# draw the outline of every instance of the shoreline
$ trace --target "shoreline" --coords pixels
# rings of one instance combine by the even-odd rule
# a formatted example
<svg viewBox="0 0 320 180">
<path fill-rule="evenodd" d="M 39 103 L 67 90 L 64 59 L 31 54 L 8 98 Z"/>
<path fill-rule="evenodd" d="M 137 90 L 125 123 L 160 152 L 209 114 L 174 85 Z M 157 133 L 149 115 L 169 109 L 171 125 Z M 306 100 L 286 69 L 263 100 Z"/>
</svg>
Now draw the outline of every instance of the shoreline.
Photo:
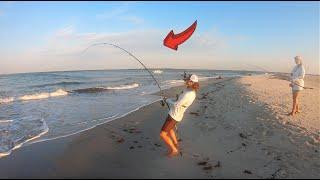
<svg viewBox="0 0 320 180">
<path fill-rule="evenodd" d="M 47 139 L 41 139 L 42 136 L 48 133 L 49 130 L 45 130 L 45 131 L 36 136 L 26 140 L 26 141 L 19 144 L 9 151 L 4 153 L 0 153 L 0 159 L 7 156 L 10 156 L 11 154 L 12 153 L 18 149 L 28 146 L 38 143 L 54 140 L 61 139 L 59 138 L 64 138 L 88 131 L 97 127 L 104 124 L 109 123 L 118 119 L 120 119 L 128 115 L 141 109 L 142 108 L 158 102 L 162 100 L 160 99 L 147 103 L 137 108 L 123 114 L 118 117 L 112 118 L 114 117 L 102 118 L 108 120 L 106 121 L 89 128 L 78 131 L 74 133 L 72 133 L 65 135 Z M 184 86 L 182 85 L 178 85 L 176 86 L 170 87 L 163 89 L 162 88 L 162 93 L 166 94 L 167 93 L 174 90 L 170 90 L 173 89 L 180 88 Z M 207 80 L 203 80 L 202 83 L 206 81 L 211 81 L 216 79 L 216 77 L 209 77 L 205 79 Z M 156 92 L 152 93 L 149 95 L 154 95 L 161 96 L 159 91 Z"/>
<path fill-rule="evenodd" d="M 167 112 L 166 108 L 161 106 L 159 102 L 155 102 L 114 121 L 102 124 L 81 133 L 63 138 L 37 143 L 17 149 L 10 155 L 0 159 L 0 178 L 7 178 L 85 178 L 199 178 L 274 178 L 307 177 L 315 178 L 319 177 L 319 153 L 317 144 L 306 145 L 306 142 L 312 142 L 309 136 L 302 136 L 277 120 L 272 109 L 266 109 L 267 104 L 251 95 L 247 88 L 252 86 L 240 81 L 245 78 L 255 79 L 260 77 L 248 76 L 239 78 L 206 81 L 200 84 L 201 88 L 198 93 L 196 102 L 187 111 L 184 119 L 179 125 L 178 136 L 181 140 L 182 155 L 171 159 L 165 156 L 166 149 L 159 137 L 160 129 L 165 119 Z M 182 87 L 174 87 L 165 91 L 166 96 L 174 96 Z"/>
</svg>

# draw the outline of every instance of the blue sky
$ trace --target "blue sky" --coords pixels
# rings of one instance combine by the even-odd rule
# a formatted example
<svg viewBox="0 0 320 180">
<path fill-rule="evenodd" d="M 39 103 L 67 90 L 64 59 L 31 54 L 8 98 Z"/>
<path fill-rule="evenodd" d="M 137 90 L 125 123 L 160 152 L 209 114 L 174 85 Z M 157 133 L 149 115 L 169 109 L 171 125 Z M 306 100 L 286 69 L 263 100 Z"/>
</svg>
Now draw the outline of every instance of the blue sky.
<svg viewBox="0 0 320 180">
<path fill-rule="evenodd" d="M 0 2 L 0 9 L 0 67 L 0 74 L 5 73 L 59 70 L 102 69 L 126 66 L 128 61 L 123 60 L 123 64 L 116 62 L 104 63 L 105 56 L 121 59 L 125 58 L 110 50 L 110 55 L 103 50 L 90 54 L 90 63 L 86 61 L 84 57 L 69 56 L 65 55 L 74 53 L 92 42 L 111 41 L 127 48 L 143 57 L 150 67 L 229 69 L 252 69 L 253 65 L 257 65 L 273 71 L 280 71 L 287 72 L 292 68 L 293 57 L 298 54 L 304 57 L 309 73 L 319 74 L 319 2 Z M 198 20 L 198 26 L 194 34 L 189 41 L 179 47 L 178 53 L 162 47 L 162 40 L 170 30 L 179 33 L 192 24 L 196 20 Z M 135 66 L 129 63 L 128 67 Z M 42 52 L 55 52 L 45 54 Z"/>
</svg>

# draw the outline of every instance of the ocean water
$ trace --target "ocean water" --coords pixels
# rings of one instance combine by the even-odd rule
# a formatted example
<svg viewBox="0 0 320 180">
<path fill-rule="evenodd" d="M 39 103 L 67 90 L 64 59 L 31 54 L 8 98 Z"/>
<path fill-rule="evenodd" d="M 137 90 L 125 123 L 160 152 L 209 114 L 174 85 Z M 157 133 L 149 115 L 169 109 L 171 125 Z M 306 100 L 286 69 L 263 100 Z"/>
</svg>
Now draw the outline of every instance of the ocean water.
<svg viewBox="0 0 320 180">
<path fill-rule="evenodd" d="M 72 135 L 92 128 L 98 125 L 112 121 L 138 109 L 161 99 L 161 97 L 153 94 L 159 90 L 151 76 L 143 69 L 135 70 L 114 70 L 92 71 L 52 72 L 0 75 L 0 157 L 10 154 L 12 150 L 25 145 Z M 161 88 L 165 89 L 183 84 L 182 78 L 183 70 L 166 70 L 154 71 L 154 75 L 160 84 Z M 259 72 L 228 71 L 200 70 L 188 70 L 187 73 L 195 73 L 200 77 L 200 81 L 219 76 L 228 77 L 241 76 L 250 73 L 254 74 Z"/>
</svg>

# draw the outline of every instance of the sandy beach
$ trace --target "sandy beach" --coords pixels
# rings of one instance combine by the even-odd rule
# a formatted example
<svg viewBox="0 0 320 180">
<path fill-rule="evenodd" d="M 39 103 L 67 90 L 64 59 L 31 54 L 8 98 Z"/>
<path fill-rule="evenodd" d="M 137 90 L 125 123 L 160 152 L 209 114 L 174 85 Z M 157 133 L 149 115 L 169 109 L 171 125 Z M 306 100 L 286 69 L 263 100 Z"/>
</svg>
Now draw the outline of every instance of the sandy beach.
<svg viewBox="0 0 320 180">
<path fill-rule="evenodd" d="M 178 135 L 181 145 L 181 155 L 173 158 L 165 157 L 166 151 L 164 143 L 160 141 L 159 131 L 167 115 L 167 110 L 157 102 L 142 108 L 124 117 L 108 123 L 100 125 L 92 129 L 72 136 L 34 144 L 17 149 L 10 155 L 0 159 L 0 178 L 320 178 L 320 130 L 319 113 L 320 93 L 319 89 L 320 81 L 319 76 L 306 76 L 306 86 L 315 88 L 312 90 L 304 90 L 300 95 L 302 113 L 292 117 L 285 116 L 291 109 L 291 89 L 283 76 L 267 75 L 259 75 L 236 78 L 215 79 L 199 83 L 201 88 L 193 105 L 187 110 L 184 118 L 178 127 Z M 182 86 L 169 89 L 164 93 L 168 96 L 173 96 L 182 90 Z"/>
</svg>

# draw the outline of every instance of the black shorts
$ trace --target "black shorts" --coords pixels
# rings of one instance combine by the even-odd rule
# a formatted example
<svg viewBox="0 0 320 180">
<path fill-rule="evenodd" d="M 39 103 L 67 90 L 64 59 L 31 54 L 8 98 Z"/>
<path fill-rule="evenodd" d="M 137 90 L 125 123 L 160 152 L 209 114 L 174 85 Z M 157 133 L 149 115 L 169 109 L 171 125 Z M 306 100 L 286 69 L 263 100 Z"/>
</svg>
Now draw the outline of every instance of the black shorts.
<svg viewBox="0 0 320 180">
<path fill-rule="evenodd" d="M 169 133 L 170 131 L 171 130 L 175 127 L 178 122 L 175 120 L 169 115 L 168 115 L 164 124 L 161 130 L 161 131 L 165 131 L 165 132 Z"/>
</svg>

